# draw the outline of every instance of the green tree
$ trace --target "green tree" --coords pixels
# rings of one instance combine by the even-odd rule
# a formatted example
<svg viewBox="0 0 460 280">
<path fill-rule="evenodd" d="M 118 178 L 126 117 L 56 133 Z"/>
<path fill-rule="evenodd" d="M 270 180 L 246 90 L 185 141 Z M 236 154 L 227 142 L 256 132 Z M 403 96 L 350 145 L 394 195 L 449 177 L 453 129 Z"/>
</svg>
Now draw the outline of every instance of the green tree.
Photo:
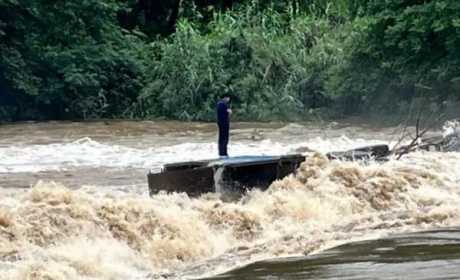
<svg viewBox="0 0 460 280">
<path fill-rule="evenodd" d="M 27 118 L 41 117 L 50 118 L 75 118 L 104 117 L 122 113 L 133 102 L 142 86 L 143 63 L 141 59 L 141 46 L 138 39 L 129 34 L 125 34 L 117 27 L 116 14 L 121 5 L 115 1 L 84 0 L 80 1 L 60 1 L 56 2 L 43 0 L 26 1 L 20 0 L 1 0 L 0 5 L 0 74 L 21 106 L 20 116 Z"/>
</svg>

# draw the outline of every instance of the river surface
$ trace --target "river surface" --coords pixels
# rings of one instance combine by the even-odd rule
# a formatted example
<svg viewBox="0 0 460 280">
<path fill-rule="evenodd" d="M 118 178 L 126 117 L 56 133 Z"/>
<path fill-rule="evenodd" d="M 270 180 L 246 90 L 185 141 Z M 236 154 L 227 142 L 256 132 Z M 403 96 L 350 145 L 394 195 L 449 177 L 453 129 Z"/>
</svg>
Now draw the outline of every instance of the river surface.
<svg viewBox="0 0 460 280">
<path fill-rule="evenodd" d="M 296 173 L 276 182 L 265 192 L 253 190 L 237 200 L 223 199 L 219 194 L 209 193 L 193 199 L 183 193 L 159 194 L 149 198 L 146 177 L 147 172 L 158 172 L 164 163 L 214 158 L 217 153 L 215 124 L 170 122 L 132 122 L 118 121 L 23 123 L 0 125 L 0 279 L 288 279 L 460 279 L 460 153 L 416 152 L 397 160 L 393 159 L 383 163 L 369 162 L 365 163 L 330 161 L 322 155 L 327 152 L 345 150 L 371 144 L 396 144 L 402 130 L 397 127 L 383 127 L 356 119 L 339 123 L 333 122 L 293 124 L 275 123 L 237 123 L 232 126 L 229 150 L 230 156 L 249 155 L 276 155 L 302 152 L 308 157 Z"/>
</svg>

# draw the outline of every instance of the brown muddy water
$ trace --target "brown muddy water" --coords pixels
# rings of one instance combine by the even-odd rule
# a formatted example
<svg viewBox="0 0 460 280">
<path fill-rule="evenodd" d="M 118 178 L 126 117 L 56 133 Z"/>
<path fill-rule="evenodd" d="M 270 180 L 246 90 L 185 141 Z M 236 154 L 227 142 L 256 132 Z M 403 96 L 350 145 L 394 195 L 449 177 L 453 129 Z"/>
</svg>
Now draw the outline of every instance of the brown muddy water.
<svg viewBox="0 0 460 280">
<path fill-rule="evenodd" d="M 241 123 L 232 125 L 230 155 L 274 155 L 304 151 L 308 157 L 296 174 L 276 182 L 265 192 L 254 190 L 235 201 L 222 200 L 219 194 L 206 194 L 195 199 L 181 193 L 148 195 L 146 175 L 149 170 L 158 171 L 163 163 L 216 157 L 217 152 L 215 128 L 213 124 L 169 122 L 142 122 L 103 121 L 86 123 L 70 122 L 24 123 L 0 126 L 0 279 L 292 279 L 460 279 L 460 153 L 417 152 L 403 158 L 382 163 L 353 163 L 327 160 L 322 153 L 353 148 L 368 144 L 395 143 L 401 131 L 395 127 L 380 127 L 359 121 L 321 124 Z"/>
</svg>

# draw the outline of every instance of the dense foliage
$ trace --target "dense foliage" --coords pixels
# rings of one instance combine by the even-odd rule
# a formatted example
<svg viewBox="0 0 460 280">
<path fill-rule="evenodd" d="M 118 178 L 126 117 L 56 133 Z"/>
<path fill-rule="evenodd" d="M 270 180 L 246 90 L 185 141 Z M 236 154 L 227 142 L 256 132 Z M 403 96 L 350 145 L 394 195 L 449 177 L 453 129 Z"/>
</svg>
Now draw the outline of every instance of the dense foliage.
<svg viewBox="0 0 460 280">
<path fill-rule="evenodd" d="M 247 0 L 71 0 L 59 1 L 37 0 L 0 0 L 0 120 L 43 119 L 134 118 L 170 118 L 188 120 L 213 120 L 215 103 L 221 93 L 228 92 L 236 96 L 233 101 L 237 118 L 246 120 L 305 119 L 320 113 L 331 115 L 354 114 L 369 110 L 379 112 L 404 112 L 414 98 L 421 97 L 435 104 L 447 104 L 458 99 L 460 91 L 460 2 L 453 0 Z"/>
</svg>

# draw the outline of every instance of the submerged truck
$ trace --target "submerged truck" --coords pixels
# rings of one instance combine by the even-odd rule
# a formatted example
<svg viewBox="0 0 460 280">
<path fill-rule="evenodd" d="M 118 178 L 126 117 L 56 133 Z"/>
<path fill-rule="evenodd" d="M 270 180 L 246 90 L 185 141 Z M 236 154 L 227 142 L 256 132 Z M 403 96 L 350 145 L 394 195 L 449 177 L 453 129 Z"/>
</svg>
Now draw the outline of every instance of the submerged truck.
<svg viewBox="0 0 460 280">
<path fill-rule="evenodd" d="M 280 179 L 296 171 L 300 164 L 305 160 L 305 156 L 298 154 L 293 155 L 275 156 L 245 156 L 233 157 L 222 159 L 216 159 L 186 162 L 173 163 L 164 165 L 161 171 L 153 173 L 151 172 L 147 175 L 150 195 L 154 195 L 160 191 L 173 192 L 185 192 L 189 195 L 194 196 L 209 192 L 242 192 L 255 187 L 264 190 L 268 188 L 273 181 Z"/>
<path fill-rule="evenodd" d="M 296 171 L 300 165 L 307 157 L 301 154 L 290 154 L 292 155 L 270 156 L 240 156 L 221 159 L 202 160 L 196 161 L 172 163 L 164 165 L 160 172 L 149 172 L 147 176 L 150 195 L 153 195 L 161 191 L 172 192 L 184 192 L 191 196 L 197 196 L 201 194 L 210 192 L 231 193 L 241 193 L 254 188 L 265 190 L 270 186 L 273 181 L 280 179 Z M 332 160 L 385 160 L 390 153 L 388 145 L 373 145 L 347 151 L 327 153 L 327 157 Z"/>
</svg>

